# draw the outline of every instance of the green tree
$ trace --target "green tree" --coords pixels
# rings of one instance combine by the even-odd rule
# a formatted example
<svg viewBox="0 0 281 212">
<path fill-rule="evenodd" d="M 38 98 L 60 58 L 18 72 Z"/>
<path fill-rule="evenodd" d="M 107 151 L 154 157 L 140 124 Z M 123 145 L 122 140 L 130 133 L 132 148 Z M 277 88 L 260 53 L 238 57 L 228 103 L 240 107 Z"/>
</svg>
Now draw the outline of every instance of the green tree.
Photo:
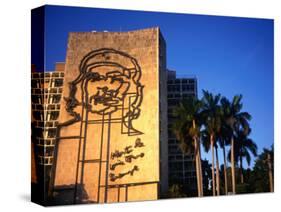
<svg viewBox="0 0 281 212">
<path fill-rule="evenodd" d="M 203 187 L 204 195 L 207 196 L 212 195 L 211 190 L 209 188 L 210 183 L 212 183 L 212 171 L 211 166 L 212 166 L 207 159 L 203 159 L 205 160 L 202 160 L 202 171 L 203 183 Z"/>
<path fill-rule="evenodd" d="M 186 195 L 183 191 L 183 189 L 181 185 L 177 184 L 174 184 L 170 186 L 168 192 L 168 197 L 171 198 L 177 198 L 186 197 Z"/>
<path fill-rule="evenodd" d="M 216 95 L 214 95 L 211 93 L 207 91 L 203 90 L 202 107 L 202 115 L 204 122 L 205 129 L 204 130 L 203 145 L 206 151 L 208 152 L 211 147 L 212 155 L 212 182 L 213 196 L 217 195 L 216 194 L 215 185 L 216 184 L 217 184 L 217 194 L 220 195 L 220 191 L 219 166 L 218 156 L 217 149 L 218 148 L 217 143 L 217 139 L 220 133 L 221 127 L 221 115 L 222 113 L 221 108 L 219 104 L 220 98 L 220 94 Z M 215 184 L 215 161 L 214 148 L 216 151 L 216 182 Z"/>
<path fill-rule="evenodd" d="M 273 167 L 274 161 L 274 149 L 272 145 L 271 149 L 268 149 L 264 148 L 262 153 L 257 157 L 256 161 L 250 176 L 249 182 L 251 190 L 251 191 L 256 193 L 259 192 L 273 192 L 274 190 L 274 177 L 273 179 L 274 173 L 274 165 Z"/>
<path fill-rule="evenodd" d="M 250 135 L 251 129 L 248 130 L 246 134 L 245 131 L 241 130 L 237 131 L 235 136 L 234 137 L 235 142 L 234 143 L 234 151 L 235 153 L 234 157 L 235 163 L 238 163 L 239 161 L 240 169 L 240 183 L 242 184 L 244 183 L 243 168 L 243 158 L 245 158 L 248 164 L 248 166 L 250 166 L 251 160 L 251 153 L 255 158 L 257 155 L 257 146 L 253 140 L 248 137 Z M 228 158 L 230 161 L 231 156 L 230 152 L 229 151 Z"/>
<path fill-rule="evenodd" d="M 223 170 L 224 188 L 224 192 L 226 196 L 228 193 L 228 175 L 227 168 L 228 170 L 226 155 L 226 148 L 229 144 L 230 146 L 230 137 L 231 133 L 226 123 L 226 118 L 224 110 L 224 109 L 221 105 L 222 111 L 222 117 L 221 115 L 222 123 L 221 130 L 219 136 L 219 144 L 222 149 L 223 153 L 223 166 L 221 166 L 221 170 Z"/>
<path fill-rule="evenodd" d="M 194 97 L 190 97 L 185 99 L 174 109 L 173 114 L 176 118 L 176 120 L 173 125 L 173 131 L 176 137 L 179 142 L 180 147 L 184 153 L 188 153 L 194 152 L 196 169 L 197 181 L 198 196 L 203 196 L 202 173 L 201 157 L 200 144 L 200 132 L 202 123 L 201 112 L 201 108 L 202 104 L 200 100 L 199 100 Z"/>
<path fill-rule="evenodd" d="M 231 102 L 225 97 L 224 96 L 221 100 L 221 105 L 224 111 L 225 123 L 229 131 L 229 135 L 231 144 L 230 156 L 232 175 L 232 191 L 234 195 L 236 193 L 235 166 L 235 162 L 234 155 L 235 157 L 234 148 L 234 141 L 235 143 L 234 137 L 236 133 L 240 130 L 243 130 L 245 134 L 246 133 L 248 132 L 249 128 L 249 121 L 251 120 L 251 116 L 249 113 L 245 112 L 241 112 L 243 105 L 241 101 L 242 99 L 242 95 L 235 95 L 232 100 Z"/>
</svg>

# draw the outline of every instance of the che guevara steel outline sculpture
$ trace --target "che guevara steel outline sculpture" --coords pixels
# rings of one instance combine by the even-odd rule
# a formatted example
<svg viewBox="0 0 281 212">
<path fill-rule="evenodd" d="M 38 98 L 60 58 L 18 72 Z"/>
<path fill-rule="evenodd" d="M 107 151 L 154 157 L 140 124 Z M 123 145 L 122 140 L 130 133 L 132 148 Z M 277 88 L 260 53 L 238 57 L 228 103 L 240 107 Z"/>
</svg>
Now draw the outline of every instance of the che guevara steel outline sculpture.
<svg viewBox="0 0 281 212">
<path fill-rule="evenodd" d="M 102 123 L 102 130 L 101 147 L 103 146 L 103 127 L 106 122 L 108 126 L 108 136 L 106 157 L 107 156 L 105 185 L 101 186 L 101 163 L 103 152 L 102 147 L 100 150 L 99 175 L 98 184 L 97 203 L 100 199 L 100 190 L 103 186 L 105 189 L 104 202 L 107 202 L 108 176 L 112 182 L 128 174 L 133 175 L 134 172 L 139 170 L 136 165 L 132 169 L 125 173 L 119 173 L 119 175 L 112 177 L 113 173 L 108 174 L 110 155 L 109 149 L 110 145 L 110 135 L 111 115 L 118 110 L 122 110 L 122 114 L 119 120 L 114 119 L 114 123 L 121 123 L 121 134 L 126 134 L 129 136 L 135 136 L 143 134 L 142 132 L 133 127 L 133 120 L 136 120 L 140 115 L 141 111 L 140 106 L 143 99 L 143 91 L 144 87 L 140 82 L 142 73 L 139 65 L 136 59 L 126 53 L 110 48 L 103 48 L 101 49 L 93 50 L 83 57 L 79 66 L 80 73 L 76 79 L 69 83 L 69 93 L 68 97 L 64 97 L 66 104 L 65 109 L 73 118 L 59 125 L 59 130 L 63 127 L 68 126 L 77 122 L 81 122 L 77 164 L 76 171 L 76 177 L 73 201 L 75 203 L 80 198 L 81 194 L 78 193 L 78 177 L 80 152 L 82 148 L 82 161 L 85 161 L 85 149 L 81 145 L 82 139 L 84 139 L 83 145 L 86 145 L 87 135 L 88 113 L 99 114 L 102 118 L 94 121 Z M 116 82 L 120 85 L 115 89 L 111 89 L 107 86 L 97 87 L 97 92 L 94 94 L 89 94 L 87 88 L 89 83 L 97 83 L 109 80 L 111 85 Z M 115 56 L 120 57 L 130 62 L 131 67 L 126 67 L 110 58 Z M 111 67 L 111 71 L 107 72 L 103 75 L 95 70 L 103 67 Z M 139 155 L 127 155 L 126 159 L 128 162 L 128 158 L 133 159 L 144 156 L 144 152 Z M 76 96 L 78 87 L 80 83 L 81 95 L 81 101 L 78 100 Z M 80 185 L 83 185 L 83 178 L 84 166 L 82 162 L 81 170 Z M 81 114 L 75 111 L 76 106 L 82 106 L 82 110 Z M 84 128 L 84 137 L 82 138 L 82 127 L 83 121 L 87 124 Z M 124 108 L 124 100 L 129 101 L 128 107 Z M 99 109 L 96 109 L 98 104 L 103 106 Z M 122 164 L 118 160 L 117 165 Z M 132 86 L 134 86 L 134 90 L 132 93 Z M 118 189 L 118 200 L 119 198 L 119 187 Z M 137 140 L 138 144 L 140 141 L 138 138 Z M 105 116 L 109 117 L 105 120 Z M 102 60 L 96 58 L 103 58 Z M 85 109 L 86 113 L 83 115 Z M 84 115 L 86 117 L 84 121 Z"/>
<path fill-rule="evenodd" d="M 134 83 L 136 87 L 136 93 L 135 91 L 136 98 L 131 104 L 132 110 L 129 110 L 122 118 L 122 122 L 128 129 L 134 132 L 128 132 L 128 135 L 135 134 L 142 134 L 141 132 L 133 128 L 132 123 L 133 120 L 138 118 L 140 114 L 140 106 L 142 102 L 143 96 L 143 90 L 144 86 L 140 84 L 141 74 L 141 69 L 136 59 L 129 55 L 123 52 L 114 49 L 104 48 L 102 49 L 94 50 L 86 55 L 81 61 L 79 67 L 80 73 L 78 77 L 73 81 L 69 83 L 69 96 L 63 98 L 66 102 L 66 110 L 73 118 L 72 120 L 68 121 L 67 125 L 81 120 L 80 114 L 74 111 L 74 108 L 78 106 L 83 104 L 76 99 L 77 84 L 78 84 L 82 81 L 86 80 L 86 84 L 89 81 L 93 82 L 103 80 L 110 78 L 114 81 L 119 81 L 121 85 L 117 90 L 118 91 L 113 91 L 101 89 L 104 93 L 109 94 L 106 98 L 101 98 L 100 94 L 96 96 L 93 95 L 90 99 L 90 101 L 94 100 L 96 103 L 100 103 L 108 106 L 108 108 L 102 111 L 98 111 L 92 110 L 91 106 L 88 102 L 83 103 L 90 107 L 91 112 L 101 115 L 111 114 L 117 110 L 117 105 L 114 105 L 114 103 L 108 101 L 108 98 L 116 97 L 120 100 L 120 101 L 124 100 L 131 85 L 131 83 L 119 77 L 123 75 Z M 123 66 L 116 62 L 106 61 L 111 59 L 106 56 L 108 53 L 117 54 L 130 59 L 135 68 L 127 68 Z M 102 66 L 107 66 L 118 67 L 123 69 L 123 73 L 116 71 L 108 72 L 105 77 L 96 72 L 91 72 L 91 69 L 97 68 Z M 104 55 L 105 61 L 101 61 L 94 63 L 88 64 L 89 60 L 99 55 Z M 123 84 L 127 84 L 127 88 L 121 97 L 117 97 L 120 89 Z M 115 110 L 108 110 L 111 106 Z"/>
</svg>

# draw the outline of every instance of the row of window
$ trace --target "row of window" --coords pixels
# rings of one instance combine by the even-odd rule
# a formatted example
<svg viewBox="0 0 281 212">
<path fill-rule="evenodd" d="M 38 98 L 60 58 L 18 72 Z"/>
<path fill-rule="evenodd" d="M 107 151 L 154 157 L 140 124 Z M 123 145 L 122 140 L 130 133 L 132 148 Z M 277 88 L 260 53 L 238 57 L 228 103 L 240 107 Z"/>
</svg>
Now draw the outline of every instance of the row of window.
<svg viewBox="0 0 281 212">
<path fill-rule="evenodd" d="M 168 144 L 177 144 L 177 140 L 172 138 L 169 138 L 168 140 Z"/>
<path fill-rule="evenodd" d="M 193 161 L 193 155 L 187 155 L 180 153 L 181 154 L 169 155 L 168 159 L 170 160 L 168 161 Z"/>
<path fill-rule="evenodd" d="M 173 132 L 173 131 L 168 129 L 168 138 L 173 139 L 175 139 L 176 138 L 174 133 Z"/>
<path fill-rule="evenodd" d="M 181 100 L 179 99 L 168 99 L 168 105 L 170 106 L 174 106 L 178 105 Z"/>
<path fill-rule="evenodd" d="M 32 78 L 38 78 L 45 77 L 43 78 L 54 77 L 64 77 L 64 72 L 35 72 L 33 73 L 32 74 Z"/>
<path fill-rule="evenodd" d="M 188 185 L 189 189 L 195 189 L 193 190 L 197 189 L 196 184 L 197 180 L 196 182 L 196 176 L 189 177 L 185 177 L 181 175 L 172 175 L 170 176 L 169 177 L 169 185 L 178 184 L 182 184 L 182 183 L 186 185 Z"/>
<path fill-rule="evenodd" d="M 32 124 L 34 127 L 39 127 L 43 128 L 44 127 L 49 128 L 53 128 L 57 127 L 58 123 L 58 121 L 43 121 L 39 120 L 41 121 L 33 121 Z"/>
<path fill-rule="evenodd" d="M 33 111 L 33 118 L 36 120 L 41 121 L 45 120 L 46 121 L 53 121 L 57 120 L 59 115 L 59 111 Z"/>
<path fill-rule="evenodd" d="M 187 176 L 191 173 L 193 173 L 195 171 L 195 167 L 193 162 L 185 161 L 186 162 L 180 161 L 177 162 L 169 161 L 168 168 L 169 166 L 169 172 L 183 172 L 183 168 L 184 169 Z M 190 173 L 188 174 L 186 173 Z"/>
<path fill-rule="evenodd" d="M 171 99 L 172 98 L 177 98 L 181 99 L 182 98 L 186 98 L 190 97 L 195 96 L 195 93 L 193 92 L 189 92 L 191 93 L 185 93 L 179 94 L 181 93 L 176 93 L 172 94 L 174 93 L 169 93 L 167 97 Z"/>
<path fill-rule="evenodd" d="M 50 83 L 50 80 L 51 80 L 52 84 L 50 87 L 62 87 L 63 85 L 63 79 L 37 79 L 32 79 L 31 82 L 31 87 L 34 88 L 40 88 L 44 87 L 44 83 Z"/>
<path fill-rule="evenodd" d="M 53 94 L 62 93 L 62 88 L 58 88 L 54 87 L 55 88 L 48 88 L 44 89 L 38 88 L 32 89 L 32 94 L 44 94 L 42 93 L 47 94 Z"/>
<path fill-rule="evenodd" d="M 47 139 L 37 138 L 36 141 L 37 141 L 37 145 L 39 146 L 50 147 L 54 147 L 55 145 L 55 139 L 51 138 L 53 139 Z"/>
<path fill-rule="evenodd" d="M 39 161 L 39 164 L 42 165 L 52 165 L 53 163 L 53 157 L 50 157 L 40 156 L 38 157 Z"/>
<path fill-rule="evenodd" d="M 54 138 L 56 137 L 57 129 L 55 128 L 49 128 L 45 129 L 41 128 L 43 129 L 39 128 L 34 128 L 32 133 L 33 135 L 33 137 L 40 138 L 45 138 L 43 139 L 48 138 Z"/>
<path fill-rule="evenodd" d="M 167 83 L 170 84 L 176 84 L 185 83 L 194 84 L 195 83 L 195 79 L 176 79 L 174 80 L 168 80 Z"/>
<path fill-rule="evenodd" d="M 46 105 L 38 104 L 32 104 L 32 109 L 35 110 L 60 110 L 60 104 L 50 104 Z"/>
<path fill-rule="evenodd" d="M 182 153 L 182 152 L 178 145 L 169 145 L 168 149 L 168 153 L 169 155 L 172 154 L 178 154 Z"/>
<path fill-rule="evenodd" d="M 38 156 L 45 157 L 43 156 L 48 157 L 52 157 L 54 154 L 54 144 L 53 146 L 49 145 L 50 146 L 43 145 L 39 145 L 37 140 L 36 142 L 33 142 L 37 145 L 35 147 L 36 151 L 36 155 Z M 42 141 L 41 144 L 43 144 Z M 49 140 L 51 139 L 46 139 Z M 51 144 L 50 142 L 49 144 Z"/>
<path fill-rule="evenodd" d="M 183 84 L 181 85 L 169 85 L 167 86 L 168 90 L 168 92 L 177 91 L 177 92 L 184 91 L 194 91 L 195 87 L 194 84 Z"/>
<path fill-rule="evenodd" d="M 45 103 L 50 104 L 55 104 L 60 103 L 61 95 L 62 94 L 47 94 L 49 95 L 45 94 L 47 95 L 32 95 L 31 97 L 32 103 L 37 104 L 41 104 Z M 47 99 L 47 101 L 44 102 L 44 97 L 46 101 Z"/>
<path fill-rule="evenodd" d="M 196 176 L 196 173 L 192 172 L 184 172 L 178 171 L 180 172 L 170 172 L 170 176 L 173 176 L 174 179 L 183 179 L 183 178 L 185 179 L 192 178 Z"/>
</svg>

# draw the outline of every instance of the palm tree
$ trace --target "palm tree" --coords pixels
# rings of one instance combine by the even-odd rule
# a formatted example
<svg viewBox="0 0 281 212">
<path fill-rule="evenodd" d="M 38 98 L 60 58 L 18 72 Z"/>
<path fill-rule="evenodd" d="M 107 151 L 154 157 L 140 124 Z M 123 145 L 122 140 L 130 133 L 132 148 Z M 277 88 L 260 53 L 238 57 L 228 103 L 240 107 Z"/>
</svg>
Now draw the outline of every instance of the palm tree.
<svg viewBox="0 0 281 212">
<path fill-rule="evenodd" d="M 205 128 L 206 129 L 202 130 L 201 135 L 202 144 L 204 148 L 205 152 L 209 152 L 211 148 L 212 150 L 212 160 L 211 169 L 211 173 L 212 181 L 211 179 L 212 185 L 212 191 L 214 197 L 216 194 L 216 187 L 215 172 L 215 168 L 214 170 L 215 164 L 214 146 L 213 148 L 214 139 L 213 136 L 210 135 L 209 130 Z"/>
<path fill-rule="evenodd" d="M 225 195 L 229 194 L 228 193 L 228 183 L 227 168 L 226 151 L 226 146 L 230 144 L 229 134 L 230 134 L 228 129 L 226 125 L 225 124 L 225 118 L 224 113 L 223 111 L 222 117 L 222 123 L 221 130 L 219 136 L 219 144 L 223 151 L 224 167 L 223 165 L 224 173 L 224 183 Z M 223 108 L 221 109 L 223 110 Z"/>
<path fill-rule="evenodd" d="M 211 165 L 207 159 L 205 158 L 206 159 L 202 160 L 202 170 L 203 184 L 203 188 L 204 194 L 209 194 L 210 192 L 209 188 L 209 184 L 211 180 Z"/>
<path fill-rule="evenodd" d="M 224 111 L 225 121 L 226 124 L 230 131 L 231 149 L 230 161 L 231 161 L 232 182 L 232 191 L 234 195 L 236 192 L 235 168 L 235 163 L 234 154 L 235 156 L 234 150 L 235 152 L 234 145 L 234 137 L 237 132 L 241 129 L 242 130 L 246 133 L 249 131 L 249 125 L 248 121 L 251 120 L 251 116 L 249 113 L 245 112 L 241 112 L 243 105 L 241 102 L 242 96 L 243 95 L 235 95 L 232 100 L 232 102 L 231 102 L 226 98 L 224 96 L 221 100 L 221 104 Z"/>
<path fill-rule="evenodd" d="M 249 182 L 252 192 L 273 192 L 274 190 L 274 177 L 273 179 L 274 171 L 274 148 L 272 144 L 271 148 L 267 149 L 268 148 L 263 148 L 263 151 L 260 153 L 255 161 L 255 164 L 251 172 L 250 179 L 249 177 Z"/>
<path fill-rule="evenodd" d="M 219 142 L 221 149 L 222 147 L 223 152 L 224 166 L 223 165 L 224 173 L 224 186 L 226 196 L 228 193 L 228 175 L 227 168 L 228 170 L 227 161 L 226 150 L 226 146 L 230 145 L 231 141 L 231 137 L 232 133 L 231 129 L 228 125 L 229 111 L 229 107 L 230 103 L 228 100 L 227 104 L 225 104 L 225 100 L 222 100 L 221 103 L 221 111 L 222 109 L 221 120 L 222 121 L 221 130 L 219 136 Z"/>
<path fill-rule="evenodd" d="M 215 157 L 214 152 L 214 148 L 216 148 L 216 174 L 217 190 L 217 194 L 220 195 L 220 191 L 219 170 L 219 164 L 217 150 L 217 143 L 216 145 L 218 135 L 219 135 L 221 128 L 221 108 L 219 105 L 220 98 L 220 94 L 216 95 L 214 95 L 211 93 L 207 91 L 203 90 L 203 94 L 202 103 L 203 101 L 202 110 L 202 115 L 204 119 L 204 124 L 205 128 L 204 133 L 206 138 L 207 135 L 210 139 L 203 139 L 205 150 L 209 151 L 209 148 L 211 148 L 212 154 L 212 180 L 213 196 L 217 195 L 216 194 L 215 187 L 215 175 L 214 170 L 215 164 L 214 159 Z"/>
<path fill-rule="evenodd" d="M 196 169 L 197 181 L 198 197 L 203 196 L 202 174 L 201 159 L 200 146 L 200 142 L 201 116 L 201 107 L 202 103 L 194 97 L 190 97 L 186 99 L 179 103 L 179 105 L 173 110 L 173 115 L 177 118 L 173 125 L 173 130 L 181 148 L 184 153 L 189 153 L 194 152 Z"/>
<path fill-rule="evenodd" d="M 271 147 L 271 150 L 264 148 L 264 154 L 266 155 L 266 159 L 264 161 L 266 162 L 268 169 L 267 167 L 268 171 L 269 185 L 269 190 L 270 192 L 274 192 L 273 175 L 273 167 L 274 153 L 273 144 Z"/>
<path fill-rule="evenodd" d="M 217 195 L 220 195 L 220 170 L 219 166 L 218 151 L 218 146 L 216 143 L 215 147 L 216 155 L 216 168 L 217 166 L 216 170 L 216 174 L 217 190 Z"/>
<path fill-rule="evenodd" d="M 240 129 L 237 133 L 237 134 L 234 138 L 235 142 L 234 143 L 234 153 L 235 151 L 234 159 L 237 164 L 239 160 L 240 168 L 240 180 L 242 185 L 244 183 L 243 168 L 243 158 L 245 158 L 249 166 L 251 161 L 251 157 L 250 153 L 256 157 L 257 155 L 257 146 L 253 140 L 248 137 L 251 131 L 251 129 L 249 129 L 247 133 Z M 228 159 L 230 159 L 230 152 L 228 155 Z"/>
</svg>

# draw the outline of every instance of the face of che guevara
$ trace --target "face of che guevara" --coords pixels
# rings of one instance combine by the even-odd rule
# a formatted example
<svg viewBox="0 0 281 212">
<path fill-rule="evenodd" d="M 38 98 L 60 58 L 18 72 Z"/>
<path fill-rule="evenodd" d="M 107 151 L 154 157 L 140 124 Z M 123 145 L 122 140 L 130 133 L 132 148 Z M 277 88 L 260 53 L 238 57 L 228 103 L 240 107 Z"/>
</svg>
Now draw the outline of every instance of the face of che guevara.
<svg viewBox="0 0 281 212">
<path fill-rule="evenodd" d="M 90 106 L 90 111 L 93 113 L 104 114 L 108 114 L 113 112 L 117 110 L 117 106 L 120 105 L 128 90 L 130 85 L 129 82 L 128 77 L 123 74 L 122 72 L 118 71 L 110 71 L 103 75 L 99 75 L 98 79 L 93 80 L 88 82 L 88 86 L 87 87 L 89 95 L 88 96 L 88 103 Z"/>
</svg>

